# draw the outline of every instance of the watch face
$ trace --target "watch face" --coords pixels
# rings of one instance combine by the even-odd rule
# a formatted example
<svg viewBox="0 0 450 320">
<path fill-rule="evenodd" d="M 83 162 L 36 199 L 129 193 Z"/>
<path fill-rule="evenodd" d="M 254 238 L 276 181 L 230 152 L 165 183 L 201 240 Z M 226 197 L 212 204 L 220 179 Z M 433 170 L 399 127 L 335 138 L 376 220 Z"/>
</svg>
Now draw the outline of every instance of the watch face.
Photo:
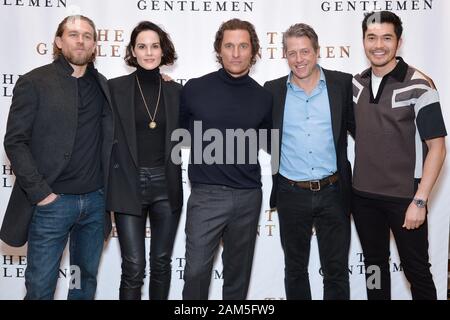
<svg viewBox="0 0 450 320">
<path fill-rule="evenodd" d="M 414 203 L 415 203 L 417 207 L 422 208 L 424 208 L 426 205 L 426 201 L 421 199 L 414 199 Z"/>
</svg>

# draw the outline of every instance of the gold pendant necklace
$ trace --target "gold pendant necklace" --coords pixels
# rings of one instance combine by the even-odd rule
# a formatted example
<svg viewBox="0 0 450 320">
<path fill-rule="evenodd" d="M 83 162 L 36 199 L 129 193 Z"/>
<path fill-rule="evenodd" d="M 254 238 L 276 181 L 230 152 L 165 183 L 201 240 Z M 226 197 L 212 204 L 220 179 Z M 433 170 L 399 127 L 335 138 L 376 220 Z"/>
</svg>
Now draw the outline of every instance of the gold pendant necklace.
<svg viewBox="0 0 450 320">
<path fill-rule="evenodd" d="M 143 94 L 139 80 L 137 75 L 136 73 L 136 78 L 139 90 L 145 107 L 150 119 L 148 126 L 151 129 L 155 129 L 157 126 L 157 124 L 155 120 L 156 118 L 157 111 L 159 106 L 161 90 L 161 77 L 159 77 L 159 88 L 156 106 L 155 109 L 153 116 L 151 115 L 148 107 Z"/>
</svg>

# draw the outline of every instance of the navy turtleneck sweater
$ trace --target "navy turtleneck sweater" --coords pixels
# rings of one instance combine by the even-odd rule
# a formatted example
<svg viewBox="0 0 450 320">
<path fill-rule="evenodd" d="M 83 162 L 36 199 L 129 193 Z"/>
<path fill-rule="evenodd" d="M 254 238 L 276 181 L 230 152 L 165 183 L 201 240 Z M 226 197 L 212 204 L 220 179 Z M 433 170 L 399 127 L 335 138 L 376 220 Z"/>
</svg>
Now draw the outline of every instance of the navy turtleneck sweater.
<svg viewBox="0 0 450 320">
<path fill-rule="evenodd" d="M 165 140 L 166 123 L 165 108 L 162 89 L 161 90 L 159 105 L 155 116 L 156 128 L 150 130 L 149 125 L 151 120 L 145 107 L 137 82 L 135 88 L 135 113 L 136 133 L 138 157 L 139 167 L 155 167 L 164 166 Z M 146 103 L 151 116 L 154 117 L 158 96 L 160 77 L 161 79 L 159 68 L 148 70 L 138 66 L 136 73 L 139 80 Z"/>
<path fill-rule="evenodd" d="M 233 155 L 226 146 L 226 129 L 240 129 L 244 130 L 255 129 L 257 134 L 259 129 L 271 129 L 272 95 L 262 87 L 247 74 L 237 78 L 233 77 L 222 69 L 199 78 L 189 80 L 183 88 L 180 107 L 181 125 L 189 130 L 191 135 L 191 158 L 188 170 L 189 179 L 193 183 L 198 183 L 227 186 L 242 189 L 261 187 L 261 176 L 259 163 L 251 162 L 251 159 L 256 159 L 259 145 L 249 145 L 247 138 L 244 149 L 245 159 L 244 164 L 237 161 L 239 157 L 236 138 L 234 141 Z M 217 129 L 216 133 L 220 131 L 223 138 L 223 144 L 220 144 L 220 139 L 212 138 L 212 142 L 202 137 L 207 129 Z M 194 121 L 201 121 L 201 136 L 198 134 L 194 135 Z M 203 155 L 211 155 L 216 161 L 212 163 L 206 163 Z"/>
</svg>

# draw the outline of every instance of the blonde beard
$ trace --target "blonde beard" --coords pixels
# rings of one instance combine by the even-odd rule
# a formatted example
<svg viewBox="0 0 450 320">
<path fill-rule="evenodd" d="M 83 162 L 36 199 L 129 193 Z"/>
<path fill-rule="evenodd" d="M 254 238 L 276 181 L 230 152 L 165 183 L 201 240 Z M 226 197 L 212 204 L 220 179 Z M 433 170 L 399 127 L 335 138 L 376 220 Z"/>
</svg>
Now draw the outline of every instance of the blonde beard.
<svg viewBox="0 0 450 320">
<path fill-rule="evenodd" d="M 85 56 L 77 58 L 75 58 L 72 54 L 66 55 L 63 53 L 62 53 L 68 62 L 74 65 L 80 66 L 84 66 L 95 60 L 96 55 L 95 51 L 94 53 L 89 56 L 90 57 Z"/>
</svg>

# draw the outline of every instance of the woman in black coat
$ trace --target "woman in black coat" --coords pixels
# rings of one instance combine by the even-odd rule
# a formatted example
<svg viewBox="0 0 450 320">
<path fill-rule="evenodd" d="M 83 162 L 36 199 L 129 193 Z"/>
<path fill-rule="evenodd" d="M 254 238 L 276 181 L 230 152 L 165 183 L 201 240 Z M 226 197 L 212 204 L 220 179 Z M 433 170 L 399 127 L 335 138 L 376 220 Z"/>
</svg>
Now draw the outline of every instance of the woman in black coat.
<svg viewBox="0 0 450 320">
<path fill-rule="evenodd" d="M 122 271 L 120 289 L 120 299 L 140 299 L 146 265 L 145 246 L 147 215 L 150 219 L 151 235 L 150 258 L 150 284 L 149 295 L 150 299 L 167 299 L 170 286 L 171 272 L 171 259 L 175 237 L 183 201 L 182 194 L 181 166 L 171 162 L 171 151 L 174 145 L 170 138 L 172 131 L 178 128 L 180 85 L 172 81 L 165 81 L 161 78 L 159 66 L 172 64 L 176 59 L 176 53 L 168 34 L 155 24 L 144 20 L 136 26 L 132 32 L 130 42 L 127 46 L 125 60 L 128 65 L 137 68 L 135 72 L 109 81 L 115 115 L 115 132 L 107 197 L 107 208 L 115 213 L 115 221 L 120 245 L 122 261 Z"/>
</svg>

